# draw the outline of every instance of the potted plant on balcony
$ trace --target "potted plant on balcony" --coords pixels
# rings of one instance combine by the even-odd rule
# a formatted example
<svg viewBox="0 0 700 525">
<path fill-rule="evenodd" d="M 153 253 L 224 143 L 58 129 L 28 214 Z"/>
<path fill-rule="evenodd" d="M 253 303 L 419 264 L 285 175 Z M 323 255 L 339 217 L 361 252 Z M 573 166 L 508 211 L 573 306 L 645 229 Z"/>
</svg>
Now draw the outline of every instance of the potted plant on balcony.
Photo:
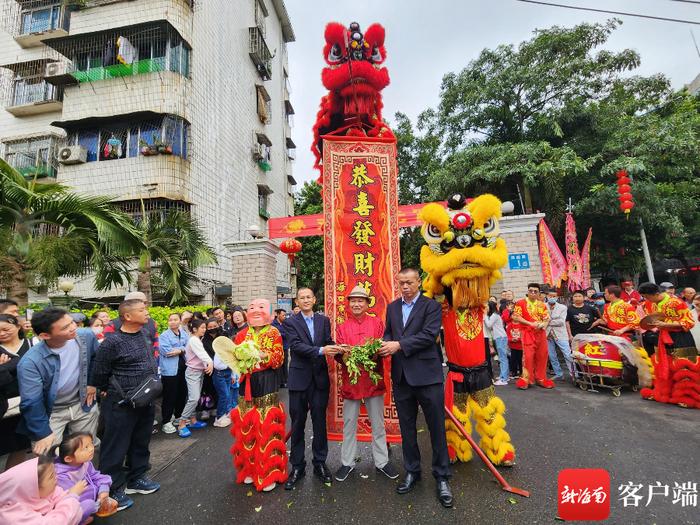
<svg viewBox="0 0 700 525">
<path fill-rule="evenodd" d="M 160 136 L 158 136 L 154 133 L 152 137 L 152 141 L 153 143 L 152 147 L 156 149 L 159 154 L 168 155 L 173 154 L 172 146 L 166 143 L 162 140 Z"/>
<path fill-rule="evenodd" d="M 139 140 L 140 151 L 143 156 L 151 156 L 158 155 L 158 149 L 155 147 L 148 144 L 143 138 Z"/>
</svg>

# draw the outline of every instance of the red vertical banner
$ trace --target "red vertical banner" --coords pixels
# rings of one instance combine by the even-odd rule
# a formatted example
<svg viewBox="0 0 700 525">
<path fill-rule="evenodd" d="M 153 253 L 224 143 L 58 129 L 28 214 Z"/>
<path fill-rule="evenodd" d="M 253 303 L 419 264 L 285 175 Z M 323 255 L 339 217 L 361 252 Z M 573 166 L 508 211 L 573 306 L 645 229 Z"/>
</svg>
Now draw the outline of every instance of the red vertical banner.
<svg viewBox="0 0 700 525">
<path fill-rule="evenodd" d="M 398 295 L 397 276 L 400 266 L 397 187 L 396 139 L 323 136 L 323 173 L 325 284 L 325 311 L 330 319 L 333 335 L 337 325 L 343 322 L 349 314 L 347 295 L 356 285 L 363 286 L 371 298 L 369 313 L 384 319 L 387 305 Z M 328 438 L 334 440 L 342 440 L 343 416 L 343 403 L 340 395 L 338 365 L 334 360 L 328 359 L 331 387 L 327 416 Z M 401 441 L 397 413 L 391 397 L 390 376 L 390 363 L 388 359 L 384 366 L 387 389 L 384 413 L 388 442 Z M 358 425 L 358 440 L 371 441 L 371 426 L 363 408 Z"/>
</svg>

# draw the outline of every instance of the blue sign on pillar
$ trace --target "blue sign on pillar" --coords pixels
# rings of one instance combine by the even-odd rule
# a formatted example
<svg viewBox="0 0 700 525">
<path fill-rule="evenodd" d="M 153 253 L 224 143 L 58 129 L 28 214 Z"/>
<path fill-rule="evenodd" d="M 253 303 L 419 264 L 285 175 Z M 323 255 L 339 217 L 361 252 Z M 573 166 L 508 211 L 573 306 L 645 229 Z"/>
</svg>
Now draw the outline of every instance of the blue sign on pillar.
<svg viewBox="0 0 700 525">
<path fill-rule="evenodd" d="M 530 269 L 529 255 L 526 253 L 517 253 L 513 254 L 509 254 L 509 270 L 526 270 Z"/>
</svg>

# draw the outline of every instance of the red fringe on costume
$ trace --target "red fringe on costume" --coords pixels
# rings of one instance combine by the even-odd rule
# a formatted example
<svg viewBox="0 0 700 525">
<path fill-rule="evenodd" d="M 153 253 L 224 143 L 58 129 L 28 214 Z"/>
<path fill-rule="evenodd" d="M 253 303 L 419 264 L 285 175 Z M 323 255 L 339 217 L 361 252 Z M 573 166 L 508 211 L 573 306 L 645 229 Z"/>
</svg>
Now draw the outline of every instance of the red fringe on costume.
<svg viewBox="0 0 700 525">
<path fill-rule="evenodd" d="M 643 398 L 655 400 L 659 402 L 675 404 L 685 407 L 700 409 L 700 358 L 696 358 L 694 362 L 686 358 L 675 358 L 666 356 L 664 350 L 664 355 L 658 355 L 660 352 L 651 357 L 656 371 L 653 387 L 640 390 Z M 666 373 L 659 374 L 658 369 L 659 365 L 662 370 L 666 369 Z"/>
<path fill-rule="evenodd" d="M 234 442 L 230 450 L 233 457 L 233 464 L 237 471 L 236 482 L 240 484 L 247 478 L 252 478 L 257 492 L 273 483 L 283 483 L 287 478 L 287 456 L 286 445 L 284 441 L 286 418 L 283 405 L 279 404 L 268 409 L 263 420 L 261 412 L 254 406 L 241 417 L 240 406 L 232 410 L 231 415 L 232 422 L 231 433 L 234 438 Z"/>
</svg>

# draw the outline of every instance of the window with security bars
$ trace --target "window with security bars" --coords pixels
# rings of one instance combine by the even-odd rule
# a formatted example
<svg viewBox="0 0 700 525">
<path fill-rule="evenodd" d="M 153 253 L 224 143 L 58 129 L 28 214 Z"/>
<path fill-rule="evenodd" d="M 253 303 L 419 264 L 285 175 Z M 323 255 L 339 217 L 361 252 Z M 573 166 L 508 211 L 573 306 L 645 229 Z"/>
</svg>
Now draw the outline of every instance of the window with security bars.
<svg viewBox="0 0 700 525">
<path fill-rule="evenodd" d="M 68 58 L 70 62 L 67 67 L 67 72 L 77 83 L 90 82 L 156 72 L 171 71 L 189 77 L 190 56 L 191 48 L 168 22 L 158 23 L 135 26 L 46 41 L 46 45 Z"/>
<path fill-rule="evenodd" d="M 67 30 L 69 29 L 70 11 L 66 6 L 67 2 L 44 1 L 40 1 L 20 2 L 22 8 L 20 17 L 21 21 L 19 29 L 19 34 L 24 35 L 49 31 L 61 28 Z"/>
<path fill-rule="evenodd" d="M 36 178 L 55 177 L 57 165 L 56 159 L 57 139 L 51 136 L 46 136 L 18 141 L 9 141 L 2 144 L 3 155 L 6 162 L 27 178 Z"/>
<path fill-rule="evenodd" d="M 89 128 L 74 130 L 69 133 L 66 141 L 67 145 L 79 145 L 85 147 L 87 151 L 87 162 L 116 160 L 140 156 L 175 155 L 186 159 L 188 154 L 188 142 L 189 124 L 181 118 L 172 116 L 167 116 L 163 118 L 138 122 L 117 122 L 110 124 L 104 124 L 96 128 Z"/>
<path fill-rule="evenodd" d="M 114 206 L 131 217 L 135 222 L 139 222 L 143 217 L 144 211 L 147 216 L 156 215 L 160 215 L 164 218 L 170 211 L 177 211 L 185 213 L 191 213 L 191 206 L 188 202 L 159 198 L 151 199 L 139 199 L 113 202 Z"/>
</svg>

